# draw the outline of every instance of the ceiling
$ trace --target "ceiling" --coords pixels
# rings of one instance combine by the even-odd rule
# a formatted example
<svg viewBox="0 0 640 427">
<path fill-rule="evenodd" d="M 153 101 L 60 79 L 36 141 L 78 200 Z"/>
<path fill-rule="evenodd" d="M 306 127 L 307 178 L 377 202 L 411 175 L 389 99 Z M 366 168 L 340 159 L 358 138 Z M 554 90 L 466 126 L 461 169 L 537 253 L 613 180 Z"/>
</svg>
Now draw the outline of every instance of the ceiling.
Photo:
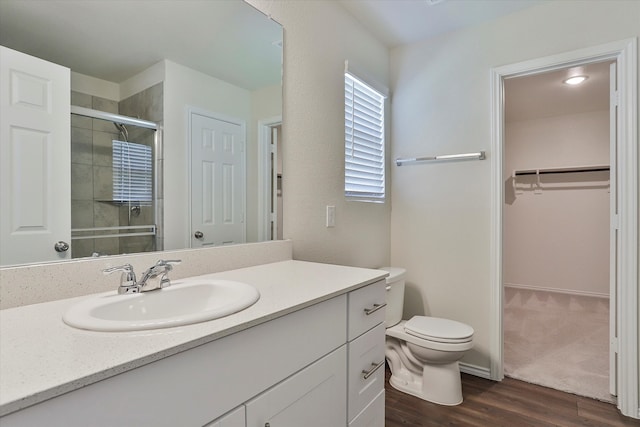
<svg viewBox="0 0 640 427">
<path fill-rule="evenodd" d="M 609 109 L 609 61 L 528 76 L 506 79 L 504 84 L 505 92 L 505 122 L 530 120 L 567 114 L 575 114 Z M 588 79 L 580 85 L 572 86 L 564 84 L 562 80 L 575 75 L 587 75 Z"/>
<path fill-rule="evenodd" d="M 352 14 L 368 31 L 375 35 L 378 39 L 389 47 L 421 41 L 443 33 L 482 23 L 542 3 L 542 0 L 339 0 L 340 4 Z"/>
<path fill-rule="evenodd" d="M 250 90 L 281 83 L 282 27 L 242 0 L 178 0 L 174 1 L 144 0 L 129 1 L 117 0 L 0 0 L 0 44 L 70 68 L 76 72 L 116 83 L 120 83 L 161 60 L 167 59 Z"/>
</svg>

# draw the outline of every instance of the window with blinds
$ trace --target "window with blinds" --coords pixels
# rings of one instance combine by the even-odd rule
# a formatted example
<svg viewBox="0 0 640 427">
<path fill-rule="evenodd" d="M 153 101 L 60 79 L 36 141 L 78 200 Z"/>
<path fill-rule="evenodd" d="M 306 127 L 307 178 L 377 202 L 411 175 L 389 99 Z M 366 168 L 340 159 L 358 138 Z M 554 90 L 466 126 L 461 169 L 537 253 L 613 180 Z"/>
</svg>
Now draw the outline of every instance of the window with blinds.
<svg viewBox="0 0 640 427">
<path fill-rule="evenodd" d="M 385 202 L 385 158 L 384 103 L 385 98 L 382 94 L 349 73 L 345 73 L 345 195 L 347 199 L 364 201 Z"/>
<path fill-rule="evenodd" d="M 132 202 L 143 205 L 150 205 L 152 200 L 152 147 L 136 143 L 113 140 L 113 200 L 117 202 Z"/>
</svg>

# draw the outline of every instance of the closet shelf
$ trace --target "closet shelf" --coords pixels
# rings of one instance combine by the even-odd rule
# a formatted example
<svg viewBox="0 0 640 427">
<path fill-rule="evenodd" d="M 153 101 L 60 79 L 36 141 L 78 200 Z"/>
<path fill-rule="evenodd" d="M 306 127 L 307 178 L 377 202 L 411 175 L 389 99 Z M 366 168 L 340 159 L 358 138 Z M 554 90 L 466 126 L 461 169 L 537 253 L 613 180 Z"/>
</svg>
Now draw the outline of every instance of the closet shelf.
<svg viewBox="0 0 640 427">
<path fill-rule="evenodd" d="M 561 167 L 549 168 L 527 169 L 517 169 L 513 171 L 513 176 L 536 175 L 547 174 L 570 173 L 588 172 L 609 171 L 610 169 L 610 165 L 590 165 L 588 166 L 583 166 Z"/>
</svg>

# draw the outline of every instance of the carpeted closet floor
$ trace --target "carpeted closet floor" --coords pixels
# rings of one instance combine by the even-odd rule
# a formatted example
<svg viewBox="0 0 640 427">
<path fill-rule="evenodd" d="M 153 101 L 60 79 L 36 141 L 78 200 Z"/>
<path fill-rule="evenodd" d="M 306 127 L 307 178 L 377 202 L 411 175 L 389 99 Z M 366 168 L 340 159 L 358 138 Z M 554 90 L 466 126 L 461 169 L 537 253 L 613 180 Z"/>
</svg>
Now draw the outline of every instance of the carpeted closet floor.
<svg viewBox="0 0 640 427">
<path fill-rule="evenodd" d="M 532 383 L 608 402 L 614 401 L 609 393 L 609 300 L 604 298 L 588 297 L 541 291 L 534 291 L 505 287 L 504 312 L 504 370 L 506 376 Z"/>
</svg>

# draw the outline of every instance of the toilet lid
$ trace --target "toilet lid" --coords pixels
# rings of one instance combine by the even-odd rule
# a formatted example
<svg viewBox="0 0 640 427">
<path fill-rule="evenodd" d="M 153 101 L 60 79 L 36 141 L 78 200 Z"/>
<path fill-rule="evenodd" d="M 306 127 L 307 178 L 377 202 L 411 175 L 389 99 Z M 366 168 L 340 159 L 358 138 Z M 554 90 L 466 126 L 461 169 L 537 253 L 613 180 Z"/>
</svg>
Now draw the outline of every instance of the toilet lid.
<svg viewBox="0 0 640 427">
<path fill-rule="evenodd" d="M 415 316 L 405 323 L 404 328 L 407 333 L 414 336 L 428 340 L 446 343 L 454 343 L 470 341 L 474 332 L 473 328 L 463 323 L 447 319 L 423 316 Z"/>
</svg>

